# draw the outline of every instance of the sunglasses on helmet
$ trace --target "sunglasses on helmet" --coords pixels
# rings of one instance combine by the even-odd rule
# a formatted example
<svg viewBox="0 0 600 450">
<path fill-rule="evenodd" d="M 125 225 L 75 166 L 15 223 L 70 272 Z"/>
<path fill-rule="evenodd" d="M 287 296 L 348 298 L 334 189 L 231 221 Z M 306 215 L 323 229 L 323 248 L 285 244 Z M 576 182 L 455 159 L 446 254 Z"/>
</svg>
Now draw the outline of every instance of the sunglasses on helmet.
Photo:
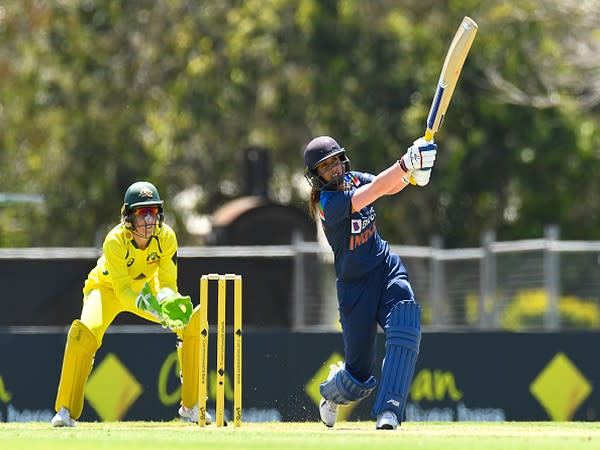
<svg viewBox="0 0 600 450">
<path fill-rule="evenodd" d="M 158 215 L 160 209 L 156 206 L 151 206 L 149 207 L 142 207 L 134 209 L 134 215 L 139 216 L 154 215 L 154 216 Z"/>
</svg>

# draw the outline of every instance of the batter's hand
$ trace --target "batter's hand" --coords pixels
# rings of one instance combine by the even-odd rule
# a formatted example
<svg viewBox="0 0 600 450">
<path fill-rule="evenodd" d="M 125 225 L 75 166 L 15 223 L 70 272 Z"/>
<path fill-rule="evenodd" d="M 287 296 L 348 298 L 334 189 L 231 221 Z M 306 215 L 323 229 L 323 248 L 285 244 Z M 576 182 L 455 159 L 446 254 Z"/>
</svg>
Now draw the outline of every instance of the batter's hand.
<svg viewBox="0 0 600 450">
<path fill-rule="evenodd" d="M 423 138 L 416 139 L 413 144 L 399 160 L 400 165 L 405 172 L 422 169 L 427 169 L 433 167 L 435 161 L 437 150 L 437 145 L 432 141 L 428 141 Z"/>
<path fill-rule="evenodd" d="M 429 182 L 431 174 L 431 168 L 427 168 L 429 169 L 421 169 L 413 171 L 412 176 L 415 182 L 415 184 L 421 187 L 426 186 Z"/>
</svg>

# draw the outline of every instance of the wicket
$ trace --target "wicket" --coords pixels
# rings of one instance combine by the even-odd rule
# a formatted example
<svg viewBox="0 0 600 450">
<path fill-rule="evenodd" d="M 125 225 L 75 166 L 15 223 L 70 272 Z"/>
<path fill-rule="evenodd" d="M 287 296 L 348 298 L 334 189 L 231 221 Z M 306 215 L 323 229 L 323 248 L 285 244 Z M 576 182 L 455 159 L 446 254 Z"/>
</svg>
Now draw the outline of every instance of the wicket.
<svg viewBox="0 0 600 450">
<path fill-rule="evenodd" d="M 198 425 L 203 428 L 206 424 L 205 420 L 207 396 L 208 366 L 208 340 L 209 336 L 208 313 L 208 287 L 209 281 L 217 281 L 217 346 L 216 369 L 217 373 L 216 384 L 216 426 L 221 427 L 225 425 L 224 413 L 225 393 L 225 353 L 226 319 L 226 297 L 227 281 L 234 281 L 234 310 L 233 319 L 234 325 L 233 332 L 234 346 L 233 355 L 234 365 L 233 388 L 234 393 L 233 408 L 233 419 L 234 427 L 241 427 L 242 413 L 242 276 L 235 274 L 210 274 L 200 276 L 200 327 L 198 406 L 199 410 Z"/>
</svg>

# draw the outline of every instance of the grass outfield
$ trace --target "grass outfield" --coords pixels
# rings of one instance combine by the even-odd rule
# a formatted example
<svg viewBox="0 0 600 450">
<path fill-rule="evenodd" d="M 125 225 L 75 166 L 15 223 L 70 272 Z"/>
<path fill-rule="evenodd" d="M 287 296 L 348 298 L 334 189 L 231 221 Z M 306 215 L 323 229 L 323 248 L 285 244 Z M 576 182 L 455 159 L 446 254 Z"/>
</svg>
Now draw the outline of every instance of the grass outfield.
<svg viewBox="0 0 600 450">
<path fill-rule="evenodd" d="M 342 422 L 331 430 L 319 423 L 247 423 L 237 430 L 232 427 L 218 428 L 212 425 L 204 429 L 177 421 L 173 422 L 142 422 L 78 423 L 76 428 L 53 429 L 48 423 L 0 423 L 0 450 L 93 450 L 100 449 L 121 450 L 242 449 L 361 450 L 384 449 L 439 450 L 473 450 L 486 449 L 511 450 L 564 449 L 574 450 L 585 449 L 600 449 L 600 424 L 588 422 L 489 422 L 485 423 L 459 422 L 428 423 L 424 422 L 405 423 L 396 431 L 374 431 L 374 422 Z"/>
</svg>

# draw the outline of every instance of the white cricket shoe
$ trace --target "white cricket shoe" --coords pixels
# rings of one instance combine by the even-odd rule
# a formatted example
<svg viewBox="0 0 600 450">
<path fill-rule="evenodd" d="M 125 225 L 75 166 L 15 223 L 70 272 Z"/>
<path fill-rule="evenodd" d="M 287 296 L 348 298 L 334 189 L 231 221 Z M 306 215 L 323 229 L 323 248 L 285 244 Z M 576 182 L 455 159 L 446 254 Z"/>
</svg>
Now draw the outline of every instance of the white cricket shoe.
<svg viewBox="0 0 600 450">
<path fill-rule="evenodd" d="M 182 405 L 179 409 L 179 414 L 183 421 L 188 422 L 198 423 L 198 406 L 196 405 L 192 408 L 188 408 Z M 207 410 L 205 416 L 205 424 L 212 424 L 212 417 Z"/>
<path fill-rule="evenodd" d="M 75 420 L 71 418 L 69 410 L 65 407 L 61 407 L 60 409 L 51 420 L 52 427 L 75 427 Z"/>
<path fill-rule="evenodd" d="M 332 401 L 321 398 L 319 406 L 320 417 L 322 422 L 328 427 L 333 427 L 336 422 L 338 411 L 340 405 Z M 339 361 L 336 363 L 330 365 L 330 371 L 328 375 L 327 380 L 328 381 L 332 380 L 339 371 L 344 370 L 345 366 L 345 362 Z"/>
<path fill-rule="evenodd" d="M 393 412 L 389 411 L 383 411 L 378 417 L 376 424 L 376 430 L 396 430 L 399 424 L 398 420 L 396 416 Z"/>
<path fill-rule="evenodd" d="M 331 401 L 321 398 L 319 406 L 319 410 L 321 421 L 328 427 L 332 427 L 335 425 L 338 413 L 339 405 Z"/>
</svg>

